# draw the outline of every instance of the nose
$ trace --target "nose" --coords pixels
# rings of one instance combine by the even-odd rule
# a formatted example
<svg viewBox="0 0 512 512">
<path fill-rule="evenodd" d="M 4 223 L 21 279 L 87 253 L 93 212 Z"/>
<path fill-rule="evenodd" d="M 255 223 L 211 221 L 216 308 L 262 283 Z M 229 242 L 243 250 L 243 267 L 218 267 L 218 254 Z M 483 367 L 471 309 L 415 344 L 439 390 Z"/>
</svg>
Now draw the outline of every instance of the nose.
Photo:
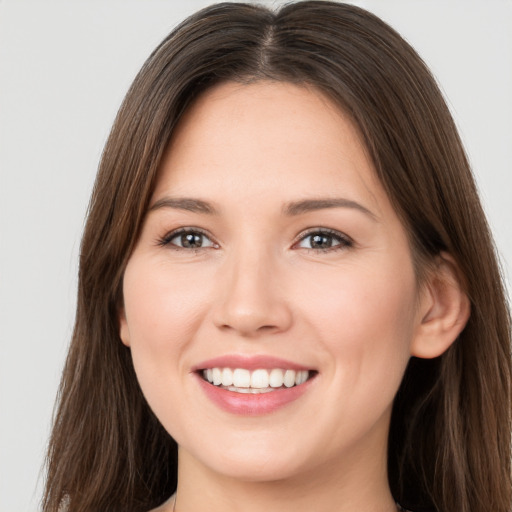
<svg viewBox="0 0 512 512">
<path fill-rule="evenodd" d="M 217 328 L 226 331 L 230 331 L 245 337 L 255 337 L 265 334 L 284 332 L 292 325 L 292 314 L 285 287 L 283 287 L 283 275 L 279 271 L 278 265 L 269 255 L 245 254 L 232 255 L 231 261 L 226 261 L 218 283 L 219 298 L 214 310 L 214 322 Z"/>
</svg>

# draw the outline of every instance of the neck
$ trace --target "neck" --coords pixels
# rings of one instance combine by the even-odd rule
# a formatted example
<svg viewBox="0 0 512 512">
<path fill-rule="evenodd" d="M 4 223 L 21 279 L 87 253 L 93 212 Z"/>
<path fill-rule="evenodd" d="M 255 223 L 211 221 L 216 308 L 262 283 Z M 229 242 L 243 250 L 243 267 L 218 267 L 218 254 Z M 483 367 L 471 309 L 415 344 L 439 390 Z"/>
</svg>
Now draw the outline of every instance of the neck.
<svg viewBox="0 0 512 512">
<path fill-rule="evenodd" d="M 307 469 L 291 477 L 267 481 L 249 481 L 215 473 L 183 449 L 179 449 L 179 468 L 176 512 L 255 512 L 312 512 L 393 512 L 397 510 L 389 489 L 386 466 L 387 460 L 385 449 L 376 457 L 375 451 L 364 453 L 355 453 L 344 458 L 343 464 L 327 464 L 323 466 Z M 171 511 L 174 503 L 170 500 Z"/>
</svg>

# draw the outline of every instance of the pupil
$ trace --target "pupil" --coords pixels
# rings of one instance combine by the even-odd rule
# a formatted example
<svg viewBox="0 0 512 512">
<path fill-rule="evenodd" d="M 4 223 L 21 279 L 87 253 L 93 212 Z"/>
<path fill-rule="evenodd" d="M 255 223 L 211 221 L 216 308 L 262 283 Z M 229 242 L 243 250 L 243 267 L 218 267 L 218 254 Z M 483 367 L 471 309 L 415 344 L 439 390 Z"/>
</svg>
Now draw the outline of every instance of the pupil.
<svg viewBox="0 0 512 512">
<path fill-rule="evenodd" d="M 312 236 L 312 242 L 311 244 L 313 248 L 327 248 L 332 246 L 332 240 L 330 236 L 323 235 L 319 234 Z"/>
<path fill-rule="evenodd" d="M 193 233 L 189 233 L 188 234 L 184 234 L 181 238 L 182 246 L 188 248 L 196 248 L 201 247 L 202 243 L 202 236 L 201 234 Z"/>
</svg>

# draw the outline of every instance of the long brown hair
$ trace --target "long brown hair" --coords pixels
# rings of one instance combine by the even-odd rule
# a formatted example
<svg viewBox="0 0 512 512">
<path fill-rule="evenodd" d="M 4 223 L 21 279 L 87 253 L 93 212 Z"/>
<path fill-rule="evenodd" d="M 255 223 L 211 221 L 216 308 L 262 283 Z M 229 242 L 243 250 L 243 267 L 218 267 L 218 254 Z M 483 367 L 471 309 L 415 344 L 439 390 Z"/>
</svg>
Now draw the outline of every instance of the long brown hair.
<svg viewBox="0 0 512 512">
<path fill-rule="evenodd" d="M 256 5 L 225 3 L 205 8 L 178 26 L 152 53 L 133 83 L 119 111 L 101 160 L 81 248 L 78 299 L 75 328 L 62 380 L 48 456 L 48 475 L 43 507 L 46 512 L 57 512 L 60 506 L 71 511 L 144 511 L 161 503 L 176 489 L 176 445 L 149 409 L 138 386 L 129 351 L 119 340 L 117 316 L 122 296 L 122 276 L 144 219 L 162 155 L 183 112 L 200 93 L 221 81 L 277 80 L 312 86 L 332 99 L 356 123 L 379 177 L 409 233 L 418 272 L 443 250 L 451 254 L 459 269 L 472 306 L 469 322 L 457 341 L 441 356 L 433 360 L 411 359 L 395 401 L 389 436 L 389 481 L 395 499 L 412 510 L 429 509 L 446 512 L 511 512 L 511 416 L 510 412 L 511 367 L 509 314 L 493 245 L 465 153 L 451 117 L 433 77 L 415 51 L 390 27 L 364 9 L 329 1 L 305 1 L 286 5 L 276 12 Z"/>
</svg>

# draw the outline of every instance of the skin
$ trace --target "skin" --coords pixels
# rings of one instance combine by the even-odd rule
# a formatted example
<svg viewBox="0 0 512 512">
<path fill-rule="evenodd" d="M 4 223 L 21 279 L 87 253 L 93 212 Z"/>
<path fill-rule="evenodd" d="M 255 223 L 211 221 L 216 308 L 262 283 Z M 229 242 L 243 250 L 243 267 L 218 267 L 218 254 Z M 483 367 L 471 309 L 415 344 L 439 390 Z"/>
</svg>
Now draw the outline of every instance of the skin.
<svg viewBox="0 0 512 512">
<path fill-rule="evenodd" d="M 299 511 L 381 512 L 396 510 L 387 482 L 386 448 L 392 402 L 411 354 L 433 357 L 447 348 L 464 324 L 463 304 L 450 258 L 443 258 L 438 267 L 446 279 L 435 279 L 420 288 L 414 272 L 408 236 L 379 181 L 354 126 L 344 114 L 316 90 L 284 83 L 259 82 L 248 85 L 229 83 L 214 87 L 199 98 L 182 119 L 166 154 L 143 229 L 124 276 L 124 306 L 120 314 L 120 338 L 131 350 L 140 385 L 155 414 L 179 445 L 179 475 L 177 511 Z M 201 361 L 227 354 L 272 355 L 318 371 L 308 390 L 298 399 L 269 414 L 246 416 L 224 412 L 205 395 L 191 369 Z M 351 203 L 291 213 L 285 209 L 296 201 L 341 198 Z M 203 246 L 195 250 L 178 246 L 182 239 L 174 233 L 183 227 L 204 232 Z M 193 198 L 209 203 L 215 214 L 169 205 L 168 198 Z M 316 233 L 326 229 L 336 232 L 326 238 L 333 246 L 311 249 L 311 229 Z M 172 510 L 172 499 L 158 510 Z"/>
</svg>

